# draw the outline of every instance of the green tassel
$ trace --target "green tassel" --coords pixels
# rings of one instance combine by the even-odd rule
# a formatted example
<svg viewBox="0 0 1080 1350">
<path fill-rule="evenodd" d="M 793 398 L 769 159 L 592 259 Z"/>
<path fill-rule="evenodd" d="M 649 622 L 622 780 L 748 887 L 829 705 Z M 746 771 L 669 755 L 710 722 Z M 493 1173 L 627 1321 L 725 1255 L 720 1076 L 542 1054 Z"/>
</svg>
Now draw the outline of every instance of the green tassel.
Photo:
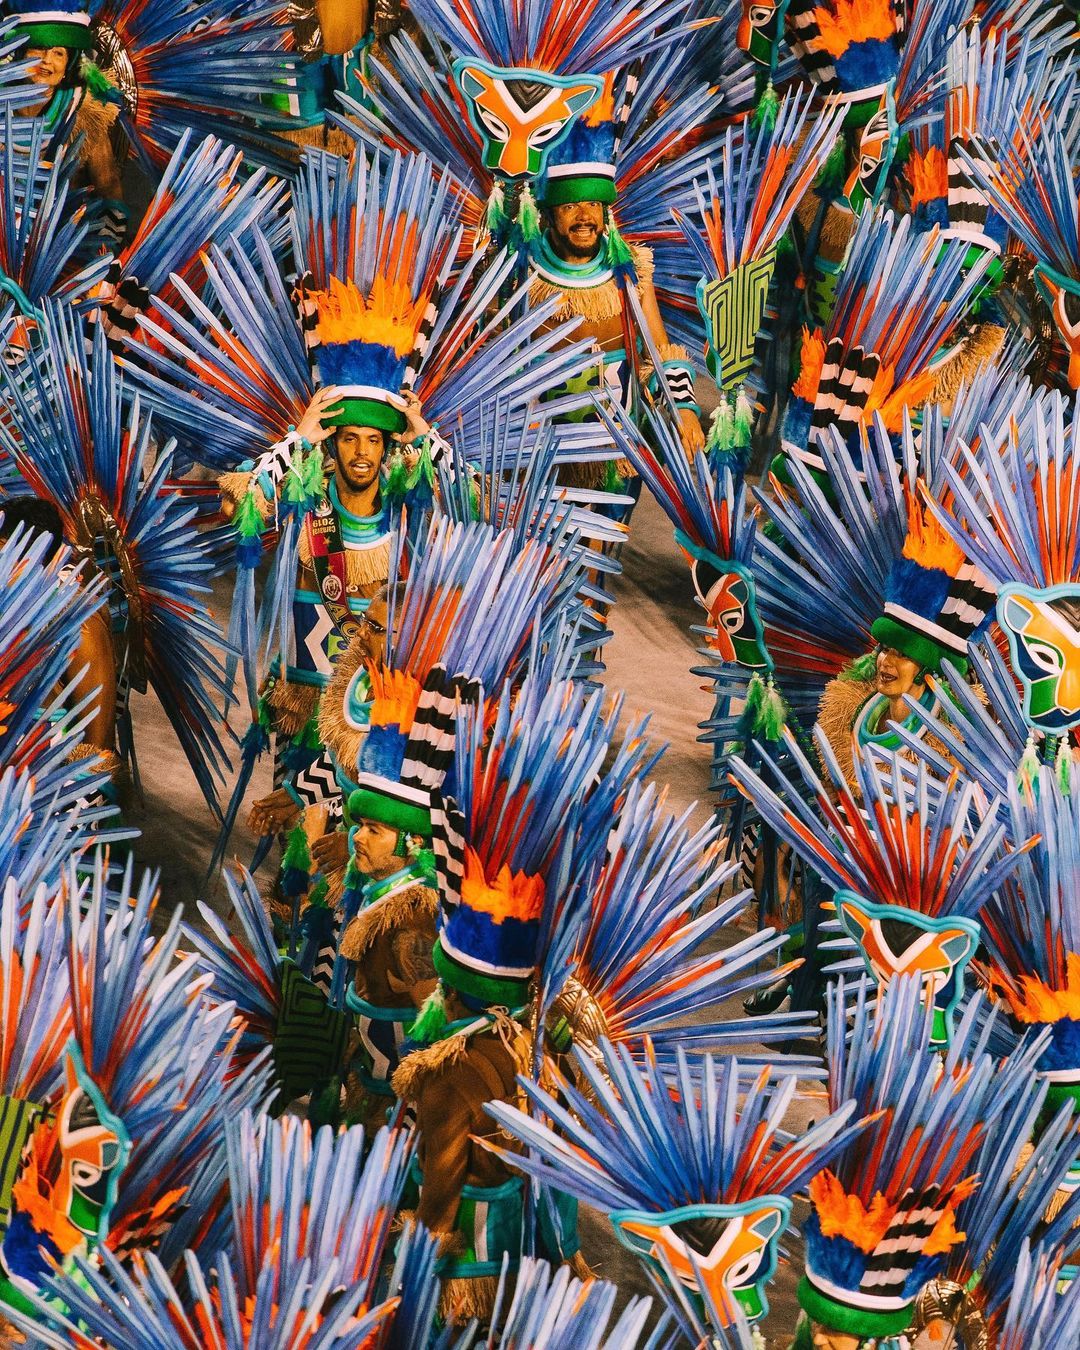
<svg viewBox="0 0 1080 1350">
<path fill-rule="evenodd" d="M 480 519 L 481 497 L 480 483 L 478 477 L 474 475 L 470 477 L 469 490 L 471 513 L 471 519 L 475 521 Z"/>
<path fill-rule="evenodd" d="M 323 454 L 319 448 L 315 447 L 304 457 L 302 471 L 303 482 L 306 495 L 309 500 L 314 501 L 322 498 L 324 491 L 325 469 Z"/>
<path fill-rule="evenodd" d="M 776 251 L 776 264 L 787 263 L 796 257 L 796 249 L 790 231 L 785 231 L 777 242 Z"/>
<path fill-rule="evenodd" d="M 234 527 L 240 539 L 252 539 L 261 536 L 264 527 L 264 523 L 257 504 L 254 490 L 249 488 L 239 502 L 233 518 Z"/>
<path fill-rule="evenodd" d="M 782 696 L 770 676 L 765 687 L 759 711 L 754 726 L 754 737 L 772 742 L 780 741 L 787 719 L 787 706 Z"/>
<path fill-rule="evenodd" d="M 840 673 L 839 678 L 846 681 L 867 682 L 872 681 L 876 674 L 876 656 L 874 652 L 869 652 L 851 661 Z"/>
<path fill-rule="evenodd" d="M 84 56 L 80 64 L 80 77 L 88 92 L 100 102 L 116 101 L 118 96 L 117 88 L 96 64 Z"/>
<path fill-rule="evenodd" d="M 434 489 L 435 477 L 435 472 L 429 445 L 426 441 L 421 447 L 415 464 L 407 479 L 407 489 L 412 492 L 421 481 L 425 481 L 430 488 Z"/>
<path fill-rule="evenodd" d="M 284 502 L 298 507 L 304 503 L 308 496 L 305 483 L 305 457 L 303 451 L 298 447 L 293 450 L 289 469 L 285 475 L 282 495 Z"/>
<path fill-rule="evenodd" d="M 391 458 L 389 469 L 383 488 L 383 492 L 387 499 L 393 502 L 400 502 L 404 499 L 408 486 L 408 469 L 403 455 L 399 450 Z"/>
<path fill-rule="evenodd" d="M 745 387 L 740 387 L 735 400 L 733 416 L 733 433 L 735 446 L 741 448 L 750 447 L 752 431 L 753 409 L 745 391 Z"/>
<path fill-rule="evenodd" d="M 490 234 L 497 237 L 501 235 L 506 226 L 505 201 L 505 195 L 502 181 L 496 180 L 492 188 L 487 202 L 485 223 L 487 229 Z"/>
<path fill-rule="evenodd" d="M 621 494 L 625 486 L 625 480 L 618 474 L 617 460 L 607 460 L 604 465 L 603 491 L 615 494 Z"/>
<path fill-rule="evenodd" d="M 306 833 L 302 821 L 298 821 L 293 827 L 288 836 L 286 847 L 282 860 L 282 868 L 292 867 L 299 871 L 310 873 L 312 861 Z"/>
<path fill-rule="evenodd" d="M 1028 737 L 1023 755 L 1017 770 L 1019 786 L 1033 793 L 1040 767 L 1040 761 L 1034 733 L 1030 732 Z"/>
<path fill-rule="evenodd" d="M 814 186 L 822 195 L 835 194 L 841 190 L 846 180 L 847 149 L 842 136 L 836 143 L 824 162 L 816 180 Z"/>
<path fill-rule="evenodd" d="M 336 1075 L 320 1089 L 312 1092 L 309 1098 L 306 1118 L 313 1130 L 327 1125 L 335 1130 L 340 1122 L 341 1080 Z"/>
<path fill-rule="evenodd" d="M 411 861 L 414 867 L 420 871 L 426 876 L 433 878 L 436 876 L 436 862 L 434 852 L 430 849 L 421 847 L 411 854 Z"/>
<path fill-rule="evenodd" d="M 413 1024 L 407 1030 L 407 1034 L 410 1039 L 427 1044 L 437 1041 L 444 1031 L 449 1021 L 444 987 L 440 981 L 433 992 L 425 1002 Z"/>
<path fill-rule="evenodd" d="M 517 214 L 517 225 L 522 241 L 527 244 L 539 237 L 540 231 L 540 218 L 538 206 L 530 186 L 526 181 L 521 191 Z"/>
<path fill-rule="evenodd" d="M 777 119 L 780 102 L 779 96 L 770 80 L 763 90 L 753 111 L 751 121 L 755 130 L 765 129 L 769 133 L 773 132 Z"/>
<path fill-rule="evenodd" d="M 1063 734 L 1059 740 L 1055 760 L 1055 770 L 1062 795 L 1069 796 L 1071 792 L 1071 776 L 1072 762 L 1071 743 L 1068 734 Z"/>
<path fill-rule="evenodd" d="M 329 888 L 329 881 L 324 877 L 320 877 L 319 881 L 312 887 L 307 896 L 307 903 L 308 907 L 314 906 L 326 908 Z"/>
<path fill-rule="evenodd" d="M 614 269 L 625 268 L 633 269 L 633 259 L 630 249 L 622 237 L 613 221 L 609 220 L 606 233 L 606 259 L 609 266 Z"/>
</svg>

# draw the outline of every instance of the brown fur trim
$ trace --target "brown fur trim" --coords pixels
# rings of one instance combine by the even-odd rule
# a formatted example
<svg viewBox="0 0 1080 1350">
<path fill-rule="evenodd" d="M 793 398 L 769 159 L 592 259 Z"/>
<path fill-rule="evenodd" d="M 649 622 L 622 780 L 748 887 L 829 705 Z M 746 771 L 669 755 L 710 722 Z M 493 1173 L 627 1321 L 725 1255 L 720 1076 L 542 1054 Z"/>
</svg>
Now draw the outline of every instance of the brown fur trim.
<svg viewBox="0 0 1080 1350">
<path fill-rule="evenodd" d="M 995 359 L 1004 343 L 1007 330 L 995 324 L 985 323 L 976 326 L 934 371 L 935 382 L 928 401 L 941 406 L 945 416 L 951 415 L 954 399 L 962 383 L 970 384 L 982 366 Z"/>
<path fill-rule="evenodd" d="M 277 133 L 281 138 L 301 147 L 314 147 L 347 159 L 356 146 L 356 142 L 349 135 L 338 128 L 324 123 L 311 126 L 279 128 Z"/>
<path fill-rule="evenodd" d="M 459 1326 L 476 1319 L 483 1323 L 488 1322 L 493 1314 L 498 1293 L 499 1279 L 494 1276 L 479 1276 L 468 1278 L 452 1278 L 443 1280 L 439 1311 L 448 1324 Z"/>
<path fill-rule="evenodd" d="M 345 549 L 346 569 L 346 582 L 348 586 L 363 586 L 384 585 L 388 579 L 391 555 L 391 541 L 389 535 L 383 537 L 377 545 L 360 550 Z M 308 531 L 304 528 L 300 535 L 298 550 L 299 561 L 306 568 L 312 567 L 312 555 Z"/>
<path fill-rule="evenodd" d="M 345 959 L 358 962 L 374 941 L 379 937 L 401 927 L 416 915 L 435 916 L 438 908 L 437 892 L 429 887 L 417 884 L 403 891 L 387 896 L 365 908 L 350 921 L 341 939 L 340 950 Z"/>
<path fill-rule="evenodd" d="M 291 737 L 299 734 L 318 711 L 321 691 L 317 686 L 295 683 L 279 677 L 275 682 L 268 696 L 268 703 L 271 710 L 275 730 L 280 734 Z"/>
<path fill-rule="evenodd" d="M 217 483 L 222 499 L 236 508 L 249 489 L 253 488 L 256 506 L 264 523 L 269 522 L 273 514 L 273 505 L 258 484 L 253 484 L 253 476 L 251 472 L 227 472 L 218 476 Z"/>
<path fill-rule="evenodd" d="M 840 262 L 854 232 L 856 217 L 851 211 L 833 204 L 826 210 L 819 239 L 819 252 L 829 261 Z"/>
<path fill-rule="evenodd" d="M 340 907 L 343 895 L 346 866 L 339 866 L 331 869 L 323 874 L 327 884 L 326 900 L 329 907 L 336 910 Z"/>
<path fill-rule="evenodd" d="M 469 1037 L 459 1034 L 409 1053 L 400 1063 L 392 1078 L 392 1087 L 395 1094 L 400 1100 L 415 1100 L 422 1080 L 427 1076 L 442 1073 L 452 1068 L 466 1053 Z"/>
<path fill-rule="evenodd" d="M 837 758 L 845 780 L 852 784 L 854 777 L 853 725 L 862 707 L 875 692 L 874 682 L 837 678 L 826 684 L 818 709 L 818 724 Z"/>
<path fill-rule="evenodd" d="M 355 729 L 345 720 L 344 709 L 346 691 L 351 680 L 363 666 L 365 655 L 363 644 L 353 639 L 335 662 L 333 674 L 319 704 L 318 723 L 319 738 L 348 772 L 354 767 L 366 733 Z"/>
<path fill-rule="evenodd" d="M 96 151 L 100 152 L 103 146 L 108 147 L 108 154 L 112 154 L 109 138 L 120 109 L 115 105 L 101 102 L 88 93 L 80 102 L 75 117 L 73 130 L 75 136 L 84 135 L 79 154 L 80 162 L 87 162 Z"/>
<path fill-rule="evenodd" d="M 558 469 L 558 482 L 563 486 L 580 489 L 595 490 L 602 490 L 607 477 L 607 466 L 610 461 L 575 461 L 562 464 Z M 614 461 L 617 474 L 623 480 L 631 479 L 637 476 L 636 471 L 627 459 L 620 457 Z"/>
</svg>

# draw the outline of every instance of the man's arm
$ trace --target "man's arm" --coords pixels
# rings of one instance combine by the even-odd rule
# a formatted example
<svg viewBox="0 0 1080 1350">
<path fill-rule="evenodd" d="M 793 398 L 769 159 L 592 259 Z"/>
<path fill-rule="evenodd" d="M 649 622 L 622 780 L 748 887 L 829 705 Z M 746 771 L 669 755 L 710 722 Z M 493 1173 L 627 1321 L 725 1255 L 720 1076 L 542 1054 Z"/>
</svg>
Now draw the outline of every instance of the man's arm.
<svg viewBox="0 0 1080 1350">
<path fill-rule="evenodd" d="M 644 317 L 652 340 L 665 366 L 665 374 L 679 410 L 681 440 L 687 454 L 692 455 L 704 447 L 704 436 L 694 392 L 693 372 L 687 354 L 682 348 L 670 343 L 663 322 L 651 277 L 641 277 L 638 289 Z"/>
</svg>

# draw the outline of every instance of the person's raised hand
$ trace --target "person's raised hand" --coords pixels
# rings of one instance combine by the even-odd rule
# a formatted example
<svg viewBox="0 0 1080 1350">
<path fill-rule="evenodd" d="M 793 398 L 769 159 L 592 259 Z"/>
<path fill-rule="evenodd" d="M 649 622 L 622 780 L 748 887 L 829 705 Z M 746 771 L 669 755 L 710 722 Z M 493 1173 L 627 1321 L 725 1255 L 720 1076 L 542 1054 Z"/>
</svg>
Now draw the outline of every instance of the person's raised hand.
<svg viewBox="0 0 1080 1350">
<path fill-rule="evenodd" d="M 296 433 L 313 446 L 326 439 L 334 429 L 329 420 L 335 407 L 341 403 L 343 395 L 337 386 L 325 386 L 316 392 L 296 426 Z"/>
</svg>

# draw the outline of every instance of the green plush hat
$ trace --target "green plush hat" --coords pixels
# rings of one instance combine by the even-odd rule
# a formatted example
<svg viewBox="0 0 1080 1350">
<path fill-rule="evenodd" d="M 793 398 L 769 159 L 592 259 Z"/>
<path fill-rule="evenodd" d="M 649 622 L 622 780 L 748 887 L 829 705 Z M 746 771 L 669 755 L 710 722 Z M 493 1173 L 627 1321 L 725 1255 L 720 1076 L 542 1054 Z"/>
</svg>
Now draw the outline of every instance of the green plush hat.
<svg viewBox="0 0 1080 1350">
<path fill-rule="evenodd" d="M 79 5 L 68 0 L 58 0 L 44 7 L 39 0 L 29 6 L 14 0 L 9 6 L 9 13 L 20 21 L 12 36 L 26 39 L 30 48 L 43 48 L 62 47 L 81 52 L 88 50 L 93 44 L 90 17 Z"/>
<path fill-rule="evenodd" d="M 614 119 L 612 98 L 609 92 L 575 122 L 567 136 L 549 150 L 538 196 L 545 207 L 550 207 L 584 201 L 595 201 L 608 206 L 617 200 L 615 164 L 616 156 L 616 127 Z"/>
</svg>

